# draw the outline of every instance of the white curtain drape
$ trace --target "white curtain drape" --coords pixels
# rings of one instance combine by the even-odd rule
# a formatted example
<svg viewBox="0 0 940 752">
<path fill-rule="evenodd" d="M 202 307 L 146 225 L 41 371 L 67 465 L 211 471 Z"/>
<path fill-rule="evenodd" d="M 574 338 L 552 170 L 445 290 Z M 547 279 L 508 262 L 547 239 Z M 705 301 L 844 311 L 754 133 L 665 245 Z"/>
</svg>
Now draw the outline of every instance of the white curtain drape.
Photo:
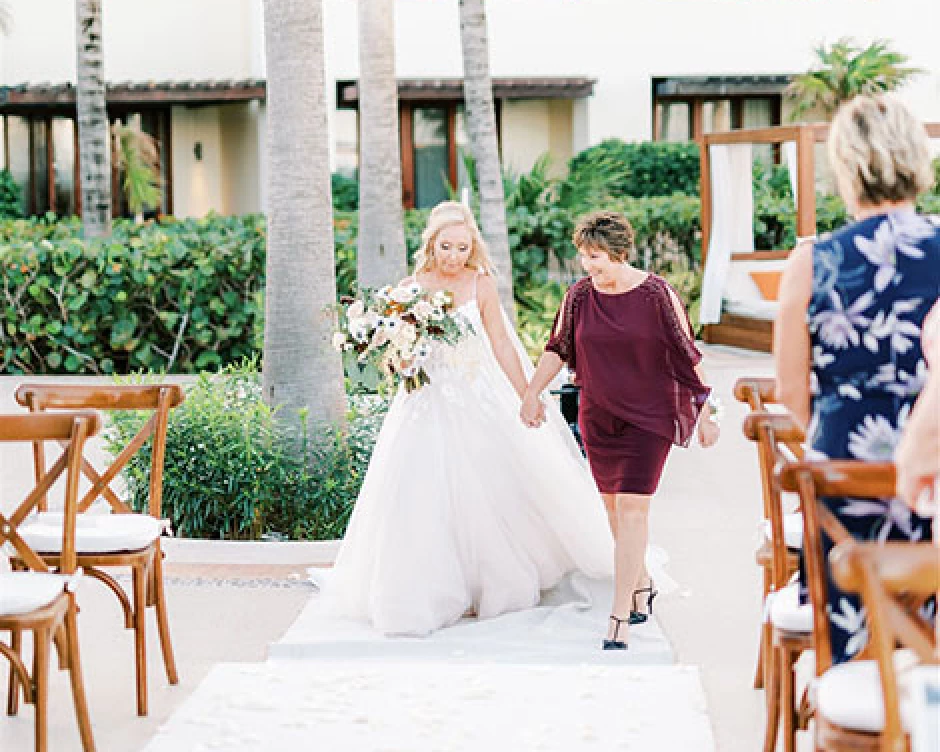
<svg viewBox="0 0 940 752">
<path fill-rule="evenodd" d="M 782 144 L 783 153 L 788 170 L 794 204 L 796 204 L 797 194 L 798 174 L 797 146 L 796 142 L 790 141 Z"/>
<path fill-rule="evenodd" d="M 711 169 L 711 230 L 703 281 L 700 323 L 705 324 L 716 323 L 720 320 L 723 289 L 729 271 L 732 252 L 748 252 L 754 250 L 753 223 L 752 144 L 716 144 L 709 147 L 709 158 Z"/>
</svg>

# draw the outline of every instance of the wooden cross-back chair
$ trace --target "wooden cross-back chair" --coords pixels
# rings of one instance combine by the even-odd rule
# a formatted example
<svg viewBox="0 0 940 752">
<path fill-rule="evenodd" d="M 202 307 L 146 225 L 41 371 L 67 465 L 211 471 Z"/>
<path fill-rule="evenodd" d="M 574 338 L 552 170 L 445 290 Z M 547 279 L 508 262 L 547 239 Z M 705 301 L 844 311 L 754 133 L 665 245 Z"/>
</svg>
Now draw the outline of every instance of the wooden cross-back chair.
<svg viewBox="0 0 940 752">
<path fill-rule="evenodd" d="M 870 652 L 877 664 L 882 703 L 880 723 L 883 729 L 880 735 L 880 752 L 906 752 L 911 748 L 903 725 L 902 702 L 902 684 L 894 652 L 898 646 L 911 651 L 917 662 L 925 664 L 939 664 L 936 633 L 929 621 L 912 606 L 923 602 L 940 589 L 940 553 L 933 543 L 894 543 L 880 544 L 848 542 L 837 546 L 829 556 L 834 578 L 846 590 L 860 593 L 868 615 Z"/>
<path fill-rule="evenodd" d="M 765 567 L 765 583 L 770 582 L 765 594 L 761 652 L 767 714 L 764 743 L 764 752 L 772 752 L 776 746 L 781 717 L 783 742 L 786 752 L 795 752 L 796 732 L 801 720 L 796 700 L 794 668 L 803 651 L 813 648 L 811 607 L 799 603 L 799 584 L 791 581 L 798 564 L 793 544 L 802 542 L 787 539 L 784 528 L 784 508 L 781 488 L 775 474 L 776 468 L 803 455 L 804 432 L 788 414 L 754 411 L 744 418 L 743 431 L 745 436 L 757 444 L 765 512 L 770 530 L 763 546 L 770 546 L 769 567 Z"/>
<path fill-rule="evenodd" d="M 779 492 L 774 492 L 773 472 L 776 461 L 774 443 L 765 430 L 748 437 L 756 443 L 761 482 L 763 519 L 761 541 L 755 554 L 755 558 L 762 571 L 762 603 L 770 593 L 783 587 L 797 569 L 799 564 L 798 552 L 802 541 L 802 519 L 798 513 L 774 515 L 773 511 L 779 508 Z M 748 405 L 752 413 L 768 411 L 769 406 L 778 404 L 775 393 L 775 379 L 762 377 L 742 377 L 735 382 L 734 393 L 737 400 Z M 769 624 L 765 623 L 762 628 L 754 684 L 755 688 L 760 689 L 766 685 L 764 669 L 768 662 L 772 637 Z M 787 450 L 798 459 L 803 457 L 802 436 L 798 439 L 787 443 Z M 786 541 L 786 546 L 774 548 L 774 541 Z"/>
<path fill-rule="evenodd" d="M 877 665 L 868 659 L 871 650 L 865 648 L 851 661 L 833 666 L 828 607 L 827 561 L 823 552 L 823 533 L 836 545 L 854 542 L 854 538 L 821 500 L 827 497 L 887 499 L 895 495 L 896 476 L 894 464 L 887 462 L 865 462 L 854 460 L 830 460 L 789 463 L 779 470 L 781 488 L 799 493 L 804 517 L 804 569 L 809 598 L 813 608 L 813 626 L 815 670 L 812 710 L 815 721 L 815 749 L 836 752 L 880 752 L 880 728 L 871 725 L 877 720 L 868 710 L 879 707 Z"/>
<path fill-rule="evenodd" d="M 36 412 L 52 410 L 90 408 L 105 411 L 142 411 L 152 413 L 140 430 L 104 472 L 99 472 L 87 458 L 82 462 L 82 471 L 92 486 L 79 500 L 78 512 L 84 514 L 99 497 L 109 504 L 111 514 L 82 516 L 77 530 L 77 563 L 91 576 L 101 581 L 114 592 L 122 605 L 126 628 L 134 630 L 137 710 L 142 717 L 148 713 L 146 641 L 146 608 L 154 608 L 167 679 L 174 686 L 179 680 L 170 635 L 166 604 L 160 539 L 166 527 L 162 512 L 162 482 L 169 411 L 183 402 L 183 390 L 177 385 L 129 385 L 113 386 L 24 384 L 15 391 L 18 403 Z M 148 440 L 152 438 L 150 470 L 149 501 L 147 513 L 137 513 L 111 489 L 110 484 Z M 54 523 L 46 525 L 42 515 L 36 525 L 26 531 L 47 561 L 56 563 L 59 553 L 52 545 Z M 131 599 L 106 568 L 129 567 L 132 575 Z M 46 465 L 42 442 L 34 444 L 34 458 L 37 474 Z"/>
<path fill-rule="evenodd" d="M 92 412 L 49 415 L 0 415 L 0 443 L 58 441 L 64 445 L 62 453 L 50 469 L 38 475 L 36 487 L 6 516 L 0 512 L 0 545 L 5 545 L 21 564 L 19 570 L 0 574 L 0 632 L 10 631 L 10 644 L 0 643 L 0 654 L 10 662 L 7 709 L 9 716 L 18 714 L 20 695 L 35 708 L 35 748 L 37 752 L 48 750 L 48 728 L 49 659 L 53 643 L 57 649 L 60 670 L 68 670 L 82 745 L 85 752 L 93 752 L 95 748 L 83 682 L 76 619 L 77 608 L 73 592 L 73 582 L 77 567 L 75 542 L 77 503 L 82 453 L 86 439 L 98 432 L 100 425 L 99 417 Z M 60 554 L 57 572 L 51 572 L 46 562 L 21 535 L 22 527 L 38 507 L 42 496 L 65 473 L 63 519 L 60 528 Z M 32 634 L 32 671 L 28 669 L 21 656 L 22 636 L 27 632 Z"/>
</svg>

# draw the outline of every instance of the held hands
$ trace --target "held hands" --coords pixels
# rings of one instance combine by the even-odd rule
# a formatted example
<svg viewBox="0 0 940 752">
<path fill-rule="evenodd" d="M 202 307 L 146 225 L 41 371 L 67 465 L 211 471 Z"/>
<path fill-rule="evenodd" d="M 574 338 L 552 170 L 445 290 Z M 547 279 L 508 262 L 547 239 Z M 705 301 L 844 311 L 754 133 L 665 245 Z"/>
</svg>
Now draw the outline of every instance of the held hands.
<svg viewBox="0 0 940 752">
<path fill-rule="evenodd" d="M 520 418 L 525 425 L 536 429 L 546 421 L 546 414 L 544 405 L 538 395 L 527 392 L 523 397 L 520 409 Z"/>
</svg>

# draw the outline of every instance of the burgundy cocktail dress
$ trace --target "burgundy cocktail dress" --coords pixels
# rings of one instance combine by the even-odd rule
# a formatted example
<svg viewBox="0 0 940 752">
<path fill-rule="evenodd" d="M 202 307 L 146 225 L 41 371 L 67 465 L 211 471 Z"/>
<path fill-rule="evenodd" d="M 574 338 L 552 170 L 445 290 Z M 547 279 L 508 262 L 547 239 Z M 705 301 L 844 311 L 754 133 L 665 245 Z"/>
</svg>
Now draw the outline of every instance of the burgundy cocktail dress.
<svg viewBox="0 0 940 752">
<path fill-rule="evenodd" d="M 687 446 L 710 390 L 700 380 L 694 369 L 703 357 L 682 328 L 672 302 L 668 282 L 650 273 L 641 284 L 624 293 L 606 294 L 596 290 L 588 277 L 572 285 L 556 317 L 556 324 L 545 350 L 554 352 L 570 367 L 581 390 L 579 422 L 590 466 L 599 490 L 604 493 L 630 493 L 650 495 L 656 490 L 671 445 Z"/>
</svg>

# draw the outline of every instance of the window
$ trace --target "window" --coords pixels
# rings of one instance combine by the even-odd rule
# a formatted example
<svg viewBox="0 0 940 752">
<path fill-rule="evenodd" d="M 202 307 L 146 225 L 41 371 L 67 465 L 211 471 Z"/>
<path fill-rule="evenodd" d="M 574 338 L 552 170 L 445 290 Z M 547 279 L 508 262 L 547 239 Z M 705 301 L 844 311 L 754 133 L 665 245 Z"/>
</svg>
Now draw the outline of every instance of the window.
<svg viewBox="0 0 940 752">
<path fill-rule="evenodd" d="M 0 168 L 8 168 L 20 190 L 22 211 L 28 215 L 41 215 L 48 211 L 64 216 L 80 213 L 81 206 L 77 127 L 74 114 L 64 110 L 51 113 L 47 110 L 17 114 L 0 114 Z M 160 145 L 163 195 L 159 212 L 171 212 L 171 187 L 169 162 L 170 112 L 164 108 L 132 113 L 128 111 L 111 115 L 111 121 L 127 122 L 129 118 L 135 118 L 144 132 L 154 136 Z M 112 175 L 112 202 L 114 216 L 130 216 L 121 189 L 120 173 L 114 168 Z"/>
<path fill-rule="evenodd" d="M 674 141 L 697 140 L 707 133 L 720 132 L 745 128 L 751 129 L 780 125 L 782 94 L 791 79 L 788 75 L 762 74 L 757 75 L 668 77 L 652 79 L 653 125 L 652 131 L 654 140 Z"/>
<path fill-rule="evenodd" d="M 403 102 L 400 107 L 400 123 L 402 162 L 403 202 L 406 208 L 429 208 L 450 196 L 452 187 L 460 194 L 471 183 L 466 168 L 466 156 L 469 152 L 469 139 L 463 102 L 447 101 L 437 103 Z M 500 130 L 500 105 L 496 101 L 497 137 Z"/>
</svg>

